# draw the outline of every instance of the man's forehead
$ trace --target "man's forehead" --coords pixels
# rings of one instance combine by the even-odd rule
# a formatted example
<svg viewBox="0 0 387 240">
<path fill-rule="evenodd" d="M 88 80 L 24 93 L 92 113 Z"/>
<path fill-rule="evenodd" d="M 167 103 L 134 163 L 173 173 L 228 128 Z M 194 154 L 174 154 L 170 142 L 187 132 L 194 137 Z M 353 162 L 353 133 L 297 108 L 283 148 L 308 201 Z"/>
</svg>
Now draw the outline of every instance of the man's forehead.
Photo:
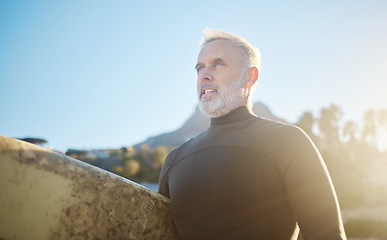
<svg viewBox="0 0 387 240">
<path fill-rule="evenodd" d="M 230 40 L 221 39 L 217 39 L 209 42 L 205 45 L 203 47 L 199 53 L 198 58 L 198 62 L 202 60 L 206 60 L 208 58 L 212 59 L 217 58 L 223 59 L 226 58 L 234 57 L 238 58 L 242 54 L 241 50 L 235 43 Z"/>
</svg>

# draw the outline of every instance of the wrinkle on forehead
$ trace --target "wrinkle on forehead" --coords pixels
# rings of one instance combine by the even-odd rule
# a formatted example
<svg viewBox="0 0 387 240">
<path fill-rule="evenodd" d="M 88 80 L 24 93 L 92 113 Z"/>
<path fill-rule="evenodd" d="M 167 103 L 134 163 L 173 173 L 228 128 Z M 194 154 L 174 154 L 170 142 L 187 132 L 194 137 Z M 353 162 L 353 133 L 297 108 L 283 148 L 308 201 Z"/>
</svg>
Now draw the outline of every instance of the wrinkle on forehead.
<svg viewBox="0 0 387 240">
<path fill-rule="evenodd" d="M 230 40 L 221 39 L 217 39 L 209 42 L 205 45 L 203 47 L 200 52 L 198 56 L 197 65 L 203 64 L 207 62 L 212 61 L 216 58 L 222 59 L 226 64 L 227 62 L 232 64 L 243 65 L 243 53 L 241 48 L 236 44 Z"/>
</svg>

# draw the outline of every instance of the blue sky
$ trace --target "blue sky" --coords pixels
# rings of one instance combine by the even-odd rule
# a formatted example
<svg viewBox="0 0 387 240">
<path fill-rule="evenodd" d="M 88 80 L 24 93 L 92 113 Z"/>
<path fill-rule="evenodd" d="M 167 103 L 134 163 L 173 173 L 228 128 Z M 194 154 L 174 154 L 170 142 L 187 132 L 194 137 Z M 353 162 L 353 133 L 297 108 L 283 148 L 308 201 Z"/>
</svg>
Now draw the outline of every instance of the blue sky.
<svg viewBox="0 0 387 240">
<path fill-rule="evenodd" d="M 199 41 L 205 27 L 217 28 L 240 35 L 259 48 L 262 54 L 262 70 L 254 100 L 266 104 L 275 115 L 294 123 L 306 111 L 311 111 L 317 117 L 321 108 L 334 103 L 341 107 L 346 120 L 360 121 L 366 109 L 387 109 L 387 2 L 381 0 L 359 1 L 132 1 L 11 1 L 3 0 L 0 4 L 0 134 L 15 137 L 38 137 L 46 139 L 54 149 L 65 150 L 69 148 L 87 149 L 94 148 L 115 148 L 138 143 L 149 137 L 179 128 L 192 113 L 197 103 L 196 92 L 196 75 L 194 67 L 199 49 Z"/>
</svg>

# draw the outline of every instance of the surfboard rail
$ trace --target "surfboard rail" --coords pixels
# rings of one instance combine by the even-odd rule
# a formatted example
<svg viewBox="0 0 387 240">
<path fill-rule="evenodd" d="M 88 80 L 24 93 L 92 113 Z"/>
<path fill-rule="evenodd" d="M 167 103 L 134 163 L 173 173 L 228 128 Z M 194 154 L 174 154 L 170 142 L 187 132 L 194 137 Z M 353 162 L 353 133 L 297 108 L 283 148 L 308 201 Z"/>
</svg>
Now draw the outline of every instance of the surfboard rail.
<svg viewBox="0 0 387 240">
<path fill-rule="evenodd" d="M 112 173 L 56 152 L 16 139 L 0 135 L 0 239 L 137 239 L 141 240 L 150 239 L 178 239 L 177 231 L 172 218 L 169 199 L 140 185 Z"/>
</svg>

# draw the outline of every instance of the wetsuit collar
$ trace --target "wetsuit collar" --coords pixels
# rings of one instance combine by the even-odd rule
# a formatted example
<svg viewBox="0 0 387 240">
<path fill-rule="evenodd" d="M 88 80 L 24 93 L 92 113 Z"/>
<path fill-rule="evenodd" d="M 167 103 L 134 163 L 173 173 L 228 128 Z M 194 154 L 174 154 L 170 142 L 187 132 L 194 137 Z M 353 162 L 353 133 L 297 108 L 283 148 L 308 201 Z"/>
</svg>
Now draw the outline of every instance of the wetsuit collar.
<svg viewBox="0 0 387 240">
<path fill-rule="evenodd" d="M 254 113 L 248 107 L 244 106 L 243 106 L 236 109 L 225 115 L 218 118 L 211 118 L 211 125 L 226 124 L 233 123 L 246 120 L 251 118 L 255 117 Z"/>
</svg>

